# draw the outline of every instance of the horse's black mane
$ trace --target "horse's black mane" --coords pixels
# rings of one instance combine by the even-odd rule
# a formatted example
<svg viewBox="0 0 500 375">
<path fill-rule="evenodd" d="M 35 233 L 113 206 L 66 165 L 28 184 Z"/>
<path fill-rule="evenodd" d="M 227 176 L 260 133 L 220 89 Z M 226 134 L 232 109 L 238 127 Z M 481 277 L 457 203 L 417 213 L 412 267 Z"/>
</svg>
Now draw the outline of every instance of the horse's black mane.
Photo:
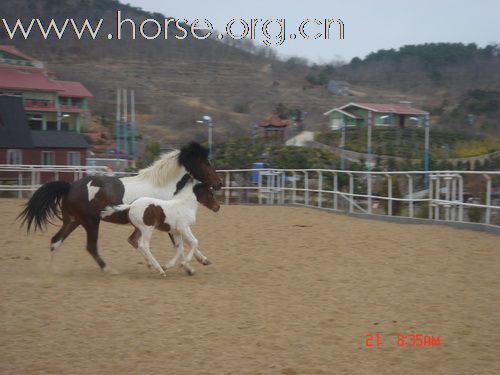
<svg viewBox="0 0 500 375">
<path fill-rule="evenodd" d="M 195 159 L 208 159 L 208 155 L 209 153 L 208 149 L 196 142 L 190 142 L 190 143 L 182 147 L 178 158 L 179 165 L 186 166 L 190 160 Z"/>
<path fill-rule="evenodd" d="M 176 186 L 176 190 L 174 193 L 174 195 L 178 194 L 184 187 L 191 177 L 189 173 L 187 173 L 177 182 Z"/>
</svg>

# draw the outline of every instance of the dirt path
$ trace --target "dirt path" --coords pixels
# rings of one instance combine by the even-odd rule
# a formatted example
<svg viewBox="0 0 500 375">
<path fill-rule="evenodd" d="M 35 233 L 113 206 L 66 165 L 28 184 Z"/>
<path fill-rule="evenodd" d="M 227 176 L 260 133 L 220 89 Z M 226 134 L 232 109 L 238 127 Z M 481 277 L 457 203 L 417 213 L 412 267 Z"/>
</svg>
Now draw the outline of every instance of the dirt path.
<svg viewBox="0 0 500 375">
<path fill-rule="evenodd" d="M 0 199 L 2 215 L 0 225 L 0 374 L 376 374 L 500 374 L 499 340 L 500 336 L 500 236 L 437 226 L 402 225 L 351 218 L 302 208 L 238 206 L 224 206 L 217 215 L 201 207 L 199 221 L 194 230 L 200 241 L 202 251 L 214 262 L 207 268 L 195 263 L 197 274 L 190 278 L 179 269 L 170 270 L 164 279 L 145 267 L 142 257 L 125 242 L 131 227 L 103 223 L 100 245 L 102 257 L 121 272 L 119 276 L 105 276 L 84 249 L 84 232 L 78 229 L 56 253 L 54 272 L 47 272 L 49 238 L 57 229 L 51 226 L 49 233 L 25 236 L 14 221 L 22 201 Z M 397 333 L 420 333 L 440 337 L 440 346 L 424 347 L 397 346 Z M 165 235 L 156 234 L 151 247 L 162 264 L 174 254 Z M 366 338 L 369 333 L 381 333 L 381 347 L 366 348 Z"/>
</svg>

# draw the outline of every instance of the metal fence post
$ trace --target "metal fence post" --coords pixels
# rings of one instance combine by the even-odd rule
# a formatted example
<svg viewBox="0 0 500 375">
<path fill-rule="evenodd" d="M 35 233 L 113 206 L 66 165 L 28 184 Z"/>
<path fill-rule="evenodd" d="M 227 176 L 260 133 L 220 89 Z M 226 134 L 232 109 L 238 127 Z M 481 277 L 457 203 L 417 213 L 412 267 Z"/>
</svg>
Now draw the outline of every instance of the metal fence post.
<svg viewBox="0 0 500 375">
<path fill-rule="evenodd" d="M 461 222 L 463 222 L 463 189 L 464 191 L 463 182 L 463 177 L 460 175 L 458 175 L 458 199 L 460 203 L 459 208 L 458 216 L 458 220 Z"/>
<path fill-rule="evenodd" d="M 353 198 L 354 190 L 354 178 L 352 174 L 350 173 L 348 173 L 349 177 L 349 193 L 350 197 L 349 202 L 349 212 L 352 213 L 353 213 L 353 202 L 354 196 Z"/>
<path fill-rule="evenodd" d="M 226 186 L 225 193 L 225 197 L 226 205 L 229 205 L 230 201 L 231 188 L 230 173 L 231 172 L 226 172 L 225 175 L 225 188 Z"/>
<path fill-rule="evenodd" d="M 32 195 L 35 190 L 36 182 L 35 170 L 31 165 L 30 169 L 31 179 L 31 186 L 30 191 Z"/>
<path fill-rule="evenodd" d="M 392 176 L 388 174 L 386 174 L 386 176 L 388 180 L 388 189 L 387 194 L 388 202 L 387 207 L 388 205 L 388 210 L 387 214 L 388 216 L 392 216 Z"/>
<path fill-rule="evenodd" d="M 367 208 L 368 214 L 371 214 L 372 212 L 372 177 L 370 172 L 368 172 L 367 175 L 368 180 L 367 187 L 367 196 L 368 194 L 367 201 Z"/>
<path fill-rule="evenodd" d="M 22 172 L 19 172 L 18 175 L 18 185 L 19 187 L 17 196 L 18 198 L 22 198 L 22 180 L 23 180 L 22 176 Z"/>
<path fill-rule="evenodd" d="M 321 171 L 318 171 L 318 191 L 319 189 L 318 196 L 318 207 L 322 208 L 322 199 L 323 181 L 323 176 Z"/>
<path fill-rule="evenodd" d="M 297 183 L 296 178 L 297 180 L 297 175 L 295 171 L 294 171 L 292 175 L 293 180 L 292 183 L 292 200 L 293 204 L 296 204 L 296 195 Z"/>
<path fill-rule="evenodd" d="M 451 182 L 452 186 L 451 199 L 453 203 L 452 202 L 451 213 L 451 221 L 456 221 L 456 210 L 457 204 L 456 206 L 457 198 L 457 180 L 456 176 L 452 176 L 452 178 Z"/>
<path fill-rule="evenodd" d="M 408 204 L 409 208 L 409 217 L 412 218 L 414 217 L 414 211 L 413 192 L 413 176 L 409 174 L 407 174 L 408 182 L 408 194 L 409 200 Z"/>
<path fill-rule="evenodd" d="M 433 208 L 432 210 L 433 202 L 433 187 L 434 175 L 430 175 L 429 177 L 428 175 L 428 185 L 427 189 L 428 193 L 428 219 L 432 219 L 433 215 Z"/>
<path fill-rule="evenodd" d="M 309 186 L 308 171 L 304 171 L 305 175 L 304 186 L 305 191 L 304 196 L 304 203 L 305 205 L 309 205 Z"/>
<path fill-rule="evenodd" d="M 447 202 L 446 206 L 445 207 L 445 219 L 446 221 L 450 221 L 450 214 L 451 200 L 450 198 L 451 180 L 450 176 L 446 176 L 444 177 L 446 185 L 446 190 L 445 199 Z"/>
<path fill-rule="evenodd" d="M 486 224 L 490 224 L 491 210 L 490 205 L 491 207 L 491 193 L 492 187 L 491 178 L 488 174 L 483 174 L 483 175 L 486 179 L 486 200 L 485 204 L 489 207 L 486 208 L 485 222 Z"/>
<path fill-rule="evenodd" d="M 338 210 L 338 177 L 337 173 L 334 173 L 333 178 L 334 176 L 333 180 L 334 202 L 334 210 Z"/>
<path fill-rule="evenodd" d="M 285 191 L 286 186 L 286 173 L 287 172 L 283 171 L 281 173 L 281 204 L 285 204 L 286 200 L 286 194 L 285 196 L 286 190 Z"/>
<path fill-rule="evenodd" d="M 277 186 L 276 179 L 276 171 L 272 171 L 268 177 L 267 175 L 267 189 L 269 192 L 269 198 L 267 202 L 269 204 L 274 204 L 274 199 L 276 191 L 276 184 Z"/>
<path fill-rule="evenodd" d="M 262 203 L 262 193 L 261 191 L 262 187 L 262 176 L 261 171 L 258 171 L 258 204 L 261 205 Z"/>
<path fill-rule="evenodd" d="M 440 176 L 438 175 L 436 175 L 436 180 L 435 189 L 436 193 L 435 196 L 437 200 L 440 200 Z M 439 208 L 439 204 L 437 201 L 435 204 L 434 214 L 434 218 L 435 220 L 439 220 L 440 218 Z"/>
</svg>

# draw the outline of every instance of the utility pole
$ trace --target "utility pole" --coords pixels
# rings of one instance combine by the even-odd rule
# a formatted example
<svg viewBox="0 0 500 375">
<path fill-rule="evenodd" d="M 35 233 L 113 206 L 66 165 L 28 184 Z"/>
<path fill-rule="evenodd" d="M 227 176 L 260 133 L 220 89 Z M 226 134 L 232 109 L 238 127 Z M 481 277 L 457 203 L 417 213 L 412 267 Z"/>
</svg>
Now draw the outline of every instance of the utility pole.
<svg viewBox="0 0 500 375">
<path fill-rule="evenodd" d="M 372 167 L 372 133 L 373 119 L 373 115 L 372 111 L 368 111 L 367 125 L 368 127 L 367 132 L 368 130 L 367 139 L 367 167 L 368 171 L 371 171 Z"/>
<path fill-rule="evenodd" d="M 121 101 L 121 89 L 117 89 L 116 108 L 116 159 L 120 159 L 120 155 L 121 149 L 120 145 L 121 131 L 121 117 L 120 113 Z"/>
</svg>

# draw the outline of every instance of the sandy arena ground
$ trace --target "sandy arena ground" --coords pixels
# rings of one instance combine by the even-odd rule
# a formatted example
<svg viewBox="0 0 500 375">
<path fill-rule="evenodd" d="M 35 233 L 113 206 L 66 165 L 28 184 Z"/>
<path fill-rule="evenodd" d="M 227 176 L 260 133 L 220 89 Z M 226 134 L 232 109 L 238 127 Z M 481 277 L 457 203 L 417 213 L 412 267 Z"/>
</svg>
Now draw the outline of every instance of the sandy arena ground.
<svg viewBox="0 0 500 375">
<path fill-rule="evenodd" d="M 125 242 L 131 227 L 104 223 L 101 228 L 100 251 L 104 259 L 121 273 L 116 276 L 104 275 L 84 249 L 84 231 L 78 228 L 56 253 L 53 272 L 48 272 L 49 240 L 58 227 L 51 226 L 48 233 L 26 236 L 14 221 L 23 201 L 1 199 L 0 231 L 0 374 L 339 374 L 500 374 L 500 236 L 438 226 L 402 225 L 351 218 L 304 208 L 280 207 L 224 206 L 217 215 L 202 207 L 194 231 L 200 241 L 202 250 L 214 263 L 205 267 L 194 262 L 197 274 L 190 278 L 180 269 L 169 270 L 165 279 L 145 267 L 142 256 Z M 397 333 L 420 333 L 440 337 L 440 346 L 423 347 L 397 346 Z M 162 264 L 174 254 L 165 234 L 157 233 L 151 247 Z M 366 347 L 366 337 L 380 332 L 380 347 Z"/>
</svg>

